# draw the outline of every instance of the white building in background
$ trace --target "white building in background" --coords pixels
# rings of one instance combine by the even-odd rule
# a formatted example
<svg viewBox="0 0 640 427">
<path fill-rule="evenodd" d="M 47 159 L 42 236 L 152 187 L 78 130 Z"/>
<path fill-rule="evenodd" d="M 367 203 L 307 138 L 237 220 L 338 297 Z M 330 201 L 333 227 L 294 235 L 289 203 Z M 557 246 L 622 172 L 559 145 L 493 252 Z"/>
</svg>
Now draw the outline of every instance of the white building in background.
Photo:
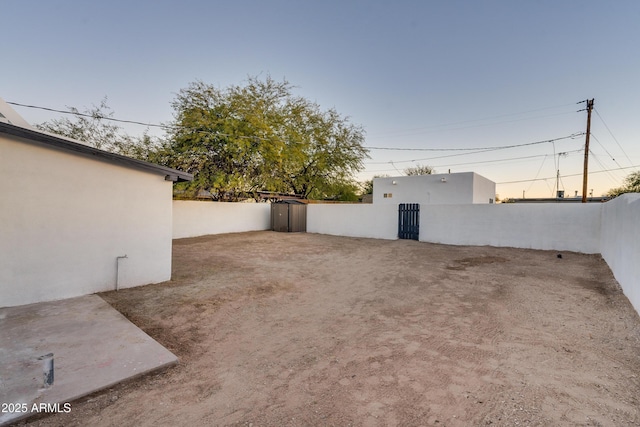
<svg viewBox="0 0 640 427">
<path fill-rule="evenodd" d="M 130 287 L 170 280 L 171 274 L 172 232 L 172 182 L 192 179 L 191 174 L 96 149 L 82 142 L 46 133 L 33 128 L 0 98 L 0 307 L 13 306 L 67 298 L 120 288 Z"/>
<path fill-rule="evenodd" d="M 463 173 L 441 174 L 373 178 L 373 204 L 385 204 L 416 203 L 423 205 L 469 204 L 487 204 L 494 203 L 496 188 L 496 183 L 473 172 L 465 172 Z"/>
</svg>

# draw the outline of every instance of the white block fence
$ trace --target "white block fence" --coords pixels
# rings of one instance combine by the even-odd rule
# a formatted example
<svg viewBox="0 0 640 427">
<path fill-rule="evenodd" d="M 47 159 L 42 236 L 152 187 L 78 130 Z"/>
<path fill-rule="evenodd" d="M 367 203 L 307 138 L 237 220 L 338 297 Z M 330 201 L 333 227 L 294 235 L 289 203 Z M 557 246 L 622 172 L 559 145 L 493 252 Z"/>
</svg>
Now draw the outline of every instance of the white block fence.
<svg viewBox="0 0 640 427">
<path fill-rule="evenodd" d="M 640 194 L 626 194 L 604 204 L 568 204 L 551 203 L 547 204 L 451 205 L 421 205 L 419 241 L 456 245 L 482 245 L 547 250 L 559 250 L 601 254 L 636 310 L 640 313 Z M 270 229 L 270 205 L 265 203 L 253 204 L 173 201 L 173 237 L 177 238 L 243 231 L 266 230 Z M 308 204 L 307 209 L 307 232 L 343 236 L 385 239 L 397 239 L 398 206 L 394 205 L 356 204 Z"/>
<path fill-rule="evenodd" d="M 623 195 L 602 205 L 602 221 L 600 245 L 600 252 L 612 271 L 627 297 L 640 314 L 640 194 L 633 193 Z"/>
<path fill-rule="evenodd" d="M 586 253 L 600 253 L 601 204 L 589 204 L 585 205 L 573 204 L 534 204 L 462 205 L 421 206 L 420 227 L 420 241 L 458 245 L 480 245 L 548 250 L 562 250 Z"/>
<path fill-rule="evenodd" d="M 308 204 L 307 209 L 307 232 L 352 237 L 363 237 L 383 239 L 397 239 L 397 215 L 398 207 L 394 205 L 352 204 Z"/>
<path fill-rule="evenodd" d="M 265 230 L 270 229 L 270 203 L 241 203 L 219 202 L 189 201 L 181 201 L 175 200 L 173 204 L 173 239 L 206 235 L 248 231 Z"/>
</svg>

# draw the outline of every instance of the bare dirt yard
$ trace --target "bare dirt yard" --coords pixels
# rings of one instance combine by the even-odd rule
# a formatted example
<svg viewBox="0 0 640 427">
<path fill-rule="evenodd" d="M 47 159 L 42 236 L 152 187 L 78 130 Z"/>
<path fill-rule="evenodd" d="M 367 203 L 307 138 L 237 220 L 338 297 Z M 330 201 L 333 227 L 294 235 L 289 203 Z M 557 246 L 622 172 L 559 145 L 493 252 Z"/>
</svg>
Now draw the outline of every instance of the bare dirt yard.
<svg viewBox="0 0 640 427">
<path fill-rule="evenodd" d="M 294 233 L 254 232 L 175 240 L 172 282 L 102 294 L 103 298 L 180 358 L 180 365 L 100 392 L 73 403 L 71 413 L 28 420 L 27 424 L 50 426 L 120 426 L 201 425 L 265 426 L 401 426 L 559 425 L 612 426 L 640 425 L 640 318 L 622 293 L 605 262 L 597 255 L 558 252 L 486 247 L 459 247 L 407 241 L 390 241 Z"/>
</svg>

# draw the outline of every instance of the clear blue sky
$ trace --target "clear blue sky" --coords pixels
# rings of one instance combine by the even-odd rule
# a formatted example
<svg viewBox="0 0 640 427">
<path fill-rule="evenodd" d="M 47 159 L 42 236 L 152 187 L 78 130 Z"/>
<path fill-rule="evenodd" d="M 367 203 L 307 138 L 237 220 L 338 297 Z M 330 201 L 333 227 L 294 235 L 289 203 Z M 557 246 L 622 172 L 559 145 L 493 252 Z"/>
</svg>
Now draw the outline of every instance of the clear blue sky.
<svg viewBox="0 0 640 427">
<path fill-rule="evenodd" d="M 222 87 L 243 82 L 250 75 L 269 75 L 278 80 L 285 78 L 297 87 L 296 94 L 315 101 L 324 109 L 334 108 L 366 129 L 366 146 L 396 148 L 478 148 L 524 144 L 568 136 L 586 129 L 586 115 L 578 101 L 595 98 L 592 132 L 589 186 L 599 196 L 640 166 L 640 4 L 639 0 L 445 1 L 132 1 L 4 0 L 1 5 L 3 20 L 3 45 L 0 96 L 8 101 L 60 109 L 90 107 L 106 96 L 116 118 L 156 123 L 167 122 L 173 117 L 170 104 L 176 93 L 196 79 Z M 434 166 L 437 173 L 474 171 L 498 183 L 499 197 L 552 196 L 559 162 L 561 188 L 569 195 L 581 189 L 584 136 L 549 143 L 471 154 L 461 152 L 372 150 L 360 180 L 379 174 L 398 175 L 398 171 L 418 163 Z M 62 116 L 52 112 L 14 107 L 28 122 L 37 123 Z M 143 133 L 143 127 L 126 127 L 127 133 Z"/>
</svg>

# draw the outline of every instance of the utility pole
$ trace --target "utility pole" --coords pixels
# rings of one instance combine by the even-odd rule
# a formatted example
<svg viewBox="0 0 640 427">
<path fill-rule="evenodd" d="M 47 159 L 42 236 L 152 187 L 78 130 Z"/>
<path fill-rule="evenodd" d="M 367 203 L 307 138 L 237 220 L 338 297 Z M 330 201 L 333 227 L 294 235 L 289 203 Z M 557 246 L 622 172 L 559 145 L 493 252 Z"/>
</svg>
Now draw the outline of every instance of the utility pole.
<svg viewBox="0 0 640 427">
<path fill-rule="evenodd" d="M 589 145 L 590 137 L 591 114 L 594 104 L 594 98 L 586 101 L 587 105 L 586 109 L 588 114 L 587 117 L 587 124 L 585 144 L 584 164 L 583 175 L 582 201 L 582 203 L 586 203 L 587 199 L 587 188 L 588 166 Z"/>
</svg>

